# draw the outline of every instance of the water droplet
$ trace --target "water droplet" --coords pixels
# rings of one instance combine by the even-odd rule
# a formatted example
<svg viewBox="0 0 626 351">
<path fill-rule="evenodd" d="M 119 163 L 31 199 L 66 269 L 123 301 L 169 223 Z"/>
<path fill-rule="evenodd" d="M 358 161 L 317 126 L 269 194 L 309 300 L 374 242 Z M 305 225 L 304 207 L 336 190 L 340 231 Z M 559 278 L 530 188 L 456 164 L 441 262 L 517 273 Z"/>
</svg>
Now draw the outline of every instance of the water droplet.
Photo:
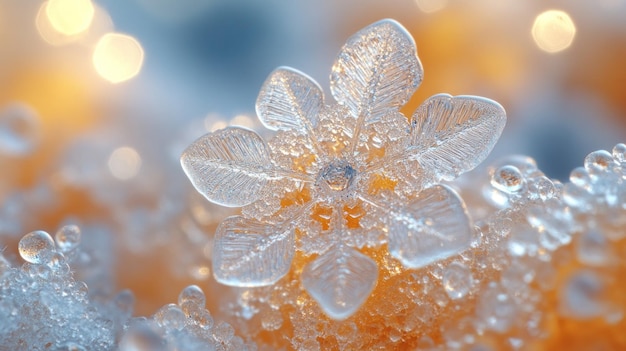
<svg viewBox="0 0 626 351">
<path fill-rule="evenodd" d="M 178 306 L 174 304 L 169 304 L 162 307 L 155 313 L 154 318 L 161 326 L 167 329 L 174 330 L 181 330 L 184 326 L 186 317 L 182 310 Z"/>
<path fill-rule="evenodd" d="M 81 236 L 81 232 L 79 227 L 75 225 L 67 225 L 62 227 L 56 232 L 55 236 L 55 240 L 57 245 L 62 252 L 66 253 L 71 251 L 75 249 L 79 245 Z"/>
<path fill-rule="evenodd" d="M 620 163 L 625 163 L 626 161 L 626 144 L 620 143 L 616 145 L 615 145 L 612 151 L 612 153 L 614 160 Z"/>
<path fill-rule="evenodd" d="M 116 295 L 114 299 L 114 303 L 117 309 L 129 317 L 132 315 L 134 305 L 135 301 L 135 295 L 129 290 L 127 289 L 120 292 Z"/>
<path fill-rule="evenodd" d="M 39 137 L 39 124 L 35 113 L 29 106 L 19 103 L 15 103 L 5 108 L 0 114 L 0 151 L 9 155 L 22 156 L 29 154 L 34 149 Z"/>
<path fill-rule="evenodd" d="M 599 150 L 589 154 L 584 161 L 584 165 L 585 169 L 591 173 L 602 173 L 608 171 L 610 171 L 615 162 L 614 161 L 612 155 L 608 152 L 604 150 Z"/>
<path fill-rule="evenodd" d="M 51 236 L 44 231 L 34 231 L 27 234 L 19 241 L 18 248 L 20 255 L 25 261 L 36 264 L 45 264 L 50 260 L 56 251 L 54 242 Z"/>
<path fill-rule="evenodd" d="M 47 263 L 48 266 L 58 274 L 65 274 L 69 273 L 70 269 L 63 254 L 59 252 L 55 252 Z"/>
<path fill-rule="evenodd" d="M 532 184 L 533 192 L 538 197 L 543 201 L 550 199 L 555 197 L 557 193 L 557 190 L 553 182 L 549 178 L 542 176 L 534 179 Z"/>
<path fill-rule="evenodd" d="M 446 292 L 451 299 L 460 299 L 467 295 L 473 287 L 474 281 L 471 271 L 464 265 L 460 263 L 455 262 L 448 265 L 443 276 L 443 285 Z"/>
<path fill-rule="evenodd" d="M 178 303 L 181 307 L 186 302 L 195 304 L 196 306 L 204 308 L 206 301 L 205 295 L 202 290 L 196 285 L 190 285 L 183 289 L 179 295 L 178 299 Z"/>
<path fill-rule="evenodd" d="M 203 308 L 200 308 L 196 305 L 188 302 L 184 302 L 186 303 L 182 306 L 187 306 L 188 308 L 183 307 L 183 311 L 185 311 L 194 322 L 203 329 L 208 330 L 212 328 L 214 324 L 213 318 L 209 311 Z M 190 303 L 194 307 L 190 308 Z"/>
<path fill-rule="evenodd" d="M 356 177 L 356 171 L 348 162 L 341 160 L 337 161 L 334 161 L 329 164 L 320 171 L 319 180 L 323 182 L 330 190 L 337 191 L 347 190 L 354 181 Z"/>
<path fill-rule="evenodd" d="M 494 173 L 491 180 L 491 184 L 497 189 L 507 193 L 515 193 L 519 192 L 523 188 L 525 184 L 525 180 L 519 169 L 517 167 L 509 165 L 505 165 L 497 169 Z"/>
<path fill-rule="evenodd" d="M 220 322 L 220 323 L 216 325 L 213 331 L 213 332 L 215 339 L 220 341 L 224 343 L 226 343 L 232 339 L 234 335 L 234 330 L 230 324 L 224 322 Z"/>
<path fill-rule="evenodd" d="M 591 180 L 589 174 L 585 168 L 581 167 L 576 167 L 578 168 L 573 169 L 570 174 L 570 181 L 577 186 L 583 188 L 588 188 L 591 184 Z"/>
</svg>

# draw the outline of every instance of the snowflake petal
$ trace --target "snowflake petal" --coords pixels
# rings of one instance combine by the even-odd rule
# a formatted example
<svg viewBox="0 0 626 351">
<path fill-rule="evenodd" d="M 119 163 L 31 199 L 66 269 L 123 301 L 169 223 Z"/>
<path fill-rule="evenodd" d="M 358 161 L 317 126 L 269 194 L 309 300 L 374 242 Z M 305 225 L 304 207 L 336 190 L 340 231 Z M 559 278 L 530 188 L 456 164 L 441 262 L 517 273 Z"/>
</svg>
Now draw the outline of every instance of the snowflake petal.
<svg viewBox="0 0 626 351">
<path fill-rule="evenodd" d="M 251 287 L 271 285 L 287 274 L 290 268 L 294 253 L 294 229 L 290 226 L 280 227 L 266 224 L 239 216 L 233 216 L 225 219 L 216 230 L 213 252 L 213 267 L 216 280 L 227 285 L 243 287 Z"/>
<path fill-rule="evenodd" d="M 363 304 L 375 286 L 378 275 L 378 269 L 376 263 L 368 257 L 353 249 L 345 247 L 334 247 L 307 265 L 302 272 L 302 283 L 311 296 L 318 302 L 326 314 L 334 319 L 341 320 L 349 317 Z"/>
<path fill-rule="evenodd" d="M 266 183 L 271 180 L 269 166 L 271 162 L 267 146 L 261 137 L 253 131 L 238 127 L 230 127 L 206 135 L 193 142 L 183 153 L 181 157 L 181 166 L 196 189 L 210 201 L 220 205 L 233 207 L 247 205 L 258 199 Z"/>
<path fill-rule="evenodd" d="M 389 250 L 391 254 L 402 262 L 406 267 L 417 268 L 425 266 L 438 260 L 447 258 L 460 252 L 469 247 L 471 242 L 472 234 L 468 216 L 464 205 L 458 195 L 446 186 L 439 185 L 424 190 L 419 194 L 417 199 L 406 206 L 406 211 L 393 213 L 389 231 Z"/>
<path fill-rule="evenodd" d="M 333 66 L 330 79 L 331 85 L 331 91 L 337 102 L 348 107 L 354 117 L 359 117 L 363 124 L 373 123 L 390 110 L 397 110 L 406 103 L 422 80 L 423 70 L 420 62 L 417 56 L 415 42 L 408 32 L 397 22 L 387 19 L 375 23 L 361 30 L 351 37 L 343 47 Z"/>
<path fill-rule="evenodd" d="M 494 101 L 484 98 L 472 96 L 458 96 L 454 97 L 447 94 L 439 94 L 429 98 L 417 109 L 412 118 L 414 127 L 413 132 L 413 144 L 419 153 L 416 157 L 422 167 L 433 173 L 434 181 L 455 179 L 458 175 L 474 168 L 486 158 L 499 138 L 506 121 L 506 114 L 501 105 Z"/>
<path fill-rule="evenodd" d="M 270 74 L 263 85 L 256 102 L 256 110 L 260 120 L 268 128 L 274 130 L 295 130 L 303 134 L 310 134 L 317 123 L 317 116 L 323 106 L 323 91 L 314 80 L 303 73 L 288 67 L 280 67 Z"/>
</svg>

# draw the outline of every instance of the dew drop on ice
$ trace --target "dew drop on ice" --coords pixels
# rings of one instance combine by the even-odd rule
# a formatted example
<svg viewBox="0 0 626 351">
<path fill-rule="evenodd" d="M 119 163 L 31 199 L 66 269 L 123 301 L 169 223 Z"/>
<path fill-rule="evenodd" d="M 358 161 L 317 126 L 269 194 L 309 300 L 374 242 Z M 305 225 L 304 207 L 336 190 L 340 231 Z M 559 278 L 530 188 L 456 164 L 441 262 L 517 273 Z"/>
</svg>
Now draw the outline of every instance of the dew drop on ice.
<svg viewBox="0 0 626 351">
<path fill-rule="evenodd" d="M 506 165 L 501 167 L 496 170 L 492 177 L 491 184 L 497 189 L 507 193 L 515 193 L 519 191 L 523 188 L 525 181 L 522 174 L 518 168 L 514 166 L 510 165 Z"/>
<path fill-rule="evenodd" d="M 186 317 L 182 310 L 178 306 L 174 304 L 169 304 L 162 307 L 155 313 L 154 318 L 160 325 L 168 329 L 175 330 L 181 330 L 184 326 Z"/>
<path fill-rule="evenodd" d="M 217 340 L 225 343 L 229 341 L 233 338 L 234 334 L 234 330 L 230 324 L 224 322 L 220 322 L 220 323 L 216 325 L 213 331 L 214 335 L 214 338 Z"/>
<path fill-rule="evenodd" d="M 19 241 L 18 249 L 21 257 L 26 261 L 35 264 L 45 264 L 50 260 L 56 251 L 54 242 L 51 236 L 44 231 L 34 231 L 27 234 Z"/>
<path fill-rule="evenodd" d="M 604 150 L 599 150 L 589 154 L 584 161 L 584 166 L 589 172 L 594 173 L 599 173 L 604 172 L 610 170 L 611 166 L 614 162 L 612 155 L 608 152 Z"/>
<path fill-rule="evenodd" d="M 56 232 L 55 236 L 55 240 L 57 245 L 62 252 L 66 253 L 71 251 L 77 247 L 80 242 L 81 234 L 80 228 L 75 225 L 66 225 L 61 228 Z"/>
<path fill-rule="evenodd" d="M 191 303 L 199 307 L 204 307 L 206 302 L 205 296 L 202 290 L 196 285 L 190 285 L 183 289 L 179 295 L 178 302 L 179 306 L 183 306 L 186 303 Z"/>
<path fill-rule="evenodd" d="M 612 153 L 614 160 L 620 163 L 625 163 L 626 161 L 626 144 L 620 143 L 616 145 L 615 145 L 612 151 Z"/>
<path fill-rule="evenodd" d="M 474 283 L 471 271 L 464 265 L 460 263 L 451 263 L 444 272 L 443 277 L 443 285 L 446 292 L 451 299 L 460 299 L 467 295 Z"/>
<path fill-rule="evenodd" d="M 38 120 L 34 111 L 26 105 L 18 103 L 14 103 L 4 109 L 0 114 L 0 153 L 4 153 L 14 156 L 22 156 L 26 155 L 32 151 L 37 141 L 39 133 L 39 129 Z"/>
</svg>

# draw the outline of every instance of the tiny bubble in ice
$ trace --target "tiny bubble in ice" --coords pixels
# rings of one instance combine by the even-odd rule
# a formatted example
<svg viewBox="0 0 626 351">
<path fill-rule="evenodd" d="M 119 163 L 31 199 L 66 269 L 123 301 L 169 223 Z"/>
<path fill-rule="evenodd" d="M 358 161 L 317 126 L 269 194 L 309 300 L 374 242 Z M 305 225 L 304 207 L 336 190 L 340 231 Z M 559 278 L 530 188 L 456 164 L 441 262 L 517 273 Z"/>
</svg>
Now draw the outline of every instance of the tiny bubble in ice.
<svg viewBox="0 0 626 351">
<path fill-rule="evenodd" d="M 599 150 L 589 154 L 584 161 L 584 167 L 591 173 L 600 173 L 604 172 L 609 171 L 614 162 L 612 154 L 604 150 Z"/>
<path fill-rule="evenodd" d="M 55 236 L 55 240 L 57 245 L 62 252 L 69 252 L 76 248 L 80 242 L 81 234 L 80 228 L 75 225 L 66 225 L 61 228 L 56 232 Z"/>
<path fill-rule="evenodd" d="M 522 174 L 518 168 L 514 166 L 510 165 L 506 165 L 497 169 L 493 175 L 491 183 L 497 189 L 507 193 L 515 193 L 519 191 L 523 188 L 525 181 Z"/>
<path fill-rule="evenodd" d="M 612 151 L 612 155 L 615 161 L 622 163 L 626 162 L 626 144 L 620 143 L 615 145 Z"/>
<path fill-rule="evenodd" d="M 186 302 L 192 303 L 199 307 L 204 307 L 206 302 L 205 296 L 202 290 L 196 285 L 190 285 L 183 289 L 179 295 L 178 299 L 178 303 L 181 307 Z"/>
<path fill-rule="evenodd" d="M 45 264 L 50 260 L 56 251 L 54 242 L 51 236 L 44 231 L 34 231 L 27 234 L 19 241 L 18 249 L 21 257 L 26 261 L 35 264 Z"/>
</svg>

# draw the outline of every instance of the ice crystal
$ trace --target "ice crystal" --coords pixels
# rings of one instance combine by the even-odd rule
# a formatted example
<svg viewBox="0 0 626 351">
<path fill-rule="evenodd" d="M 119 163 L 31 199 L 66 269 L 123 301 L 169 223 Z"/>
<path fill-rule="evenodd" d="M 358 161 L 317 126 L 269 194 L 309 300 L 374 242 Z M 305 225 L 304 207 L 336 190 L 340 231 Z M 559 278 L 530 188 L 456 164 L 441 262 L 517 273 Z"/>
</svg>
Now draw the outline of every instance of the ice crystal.
<svg viewBox="0 0 626 351">
<path fill-rule="evenodd" d="M 74 279 L 67 260 L 61 251 L 56 248 L 51 236 L 43 231 L 34 231 L 22 237 L 19 243 L 19 253 L 26 262 L 20 267 L 14 267 L 0 254 L 0 350 L 113 350 L 115 341 L 115 331 L 117 316 L 122 314 L 120 310 L 103 306 L 96 306 L 88 297 L 86 284 Z"/>
<path fill-rule="evenodd" d="M 409 119 L 399 112 L 421 82 L 423 73 L 413 40 L 401 25 L 391 20 L 384 20 L 366 27 L 347 40 L 333 65 L 330 80 L 333 99 L 325 99 L 322 90 L 313 79 L 291 68 L 278 68 L 266 79 L 256 103 L 257 115 L 266 127 L 278 133 L 266 143 L 255 131 L 237 127 L 230 127 L 201 137 L 186 149 L 181 158 L 182 167 L 197 190 L 214 203 L 234 207 L 243 206 L 242 215 L 226 218 L 216 230 L 213 254 L 214 275 L 219 282 L 235 286 L 248 287 L 271 285 L 287 274 L 297 249 L 310 258 L 300 277 L 304 287 L 330 317 L 341 320 L 353 314 L 370 294 L 377 281 L 378 267 L 375 261 L 361 252 L 364 247 L 388 246 L 390 254 L 409 268 L 419 268 L 458 253 L 470 246 L 472 231 L 464 204 L 455 192 L 439 182 L 452 179 L 478 165 L 488 154 L 499 137 L 506 120 L 504 109 L 494 101 L 472 96 L 435 95 L 423 103 Z"/>
</svg>

